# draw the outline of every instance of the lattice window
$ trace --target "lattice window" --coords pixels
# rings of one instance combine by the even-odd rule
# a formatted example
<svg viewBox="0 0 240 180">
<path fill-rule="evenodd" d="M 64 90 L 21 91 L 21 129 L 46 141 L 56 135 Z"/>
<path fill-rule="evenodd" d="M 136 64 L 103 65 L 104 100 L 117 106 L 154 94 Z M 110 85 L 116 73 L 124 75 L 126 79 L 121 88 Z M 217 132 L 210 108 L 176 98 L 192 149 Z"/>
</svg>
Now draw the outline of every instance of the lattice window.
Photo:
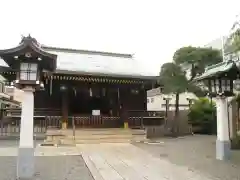
<svg viewBox="0 0 240 180">
<path fill-rule="evenodd" d="M 35 63 L 21 63 L 20 70 L 20 80 L 28 80 L 33 81 L 35 80 L 36 82 L 37 78 L 37 64 Z"/>
</svg>

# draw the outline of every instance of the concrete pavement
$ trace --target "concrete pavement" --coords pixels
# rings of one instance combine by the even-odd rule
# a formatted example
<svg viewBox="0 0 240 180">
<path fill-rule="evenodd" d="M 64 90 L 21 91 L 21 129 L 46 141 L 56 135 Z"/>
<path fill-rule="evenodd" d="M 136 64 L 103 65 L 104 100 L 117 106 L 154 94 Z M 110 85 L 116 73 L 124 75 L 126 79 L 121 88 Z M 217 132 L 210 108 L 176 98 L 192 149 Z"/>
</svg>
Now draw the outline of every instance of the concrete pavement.
<svg viewBox="0 0 240 180">
<path fill-rule="evenodd" d="M 153 140 L 148 143 L 134 143 L 134 145 L 153 155 L 154 157 L 164 159 L 173 164 L 180 166 L 187 166 L 195 171 L 198 171 L 203 173 L 208 174 L 220 180 L 240 180 L 240 150 L 232 150 L 232 156 L 230 161 L 222 161 L 216 160 L 215 149 L 216 136 L 204 135 L 195 135 L 193 136 L 188 136 L 176 138 L 162 138 Z"/>
<path fill-rule="evenodd" d="M 135 146 L 130 144 L 124 143 L 126 144 L 84 144 L 78 145 L 83 157 L 95 180 L 159 180 L 198 180 L 213 180 L 214 178 L 198 172 L 195 172 L 187 167 L 181 166 L 176 165 L 171 163 L 166 160 L 155 157 Z"/>
<path fill-rule="evenodd" d="M 169 180 L 203 180 L 239 180 L 238 172 L 237 168 L 231 167 L 231 164 L 218 161 L 216 165 L 214 160 L 209 159 L 210 152 L 207 151 L 207 147 L 212 147 L 208 145 L 210 144 L 200 145 L 201 139 L 197 141 L 193 137 L 181 139 L 173 139 L 169 142 L 148 144 L 142 143 L 138 143 L 134 145 L 127 143 L 110 143 L 88 144 L 80 144 L 76 146 L 56 147 L 42 147 L 36 146 L 35 152 L 36 160 L 36 176 L 38 180 L 56 178 L 61 179 L 65 178 L 71 180 L 93 180 L 93 176 L 97 180 L 162 180 L 160 179 Z M 0 146 L 0 165 L 5 168 L 0 168 L 0 173 L 5 175 L 3 179 L 9 180 L 10 174 L 15 172 L 16 167 L 17 145 L 6 143 L 4 143 L 10 146 Z M 201 147 L 208 155 L 206 158 L 202 158 L 203 152 L 200 151 Z M 202 168 L 198 168 L 204 166 L 210 171 L 206 171 Z M 222 171 L 217 173 L 217 169 Z M 92 176 L 89 175 L 91 171 Z M 83 176 L 80 174 L 86 174 Z"/>
</svg>

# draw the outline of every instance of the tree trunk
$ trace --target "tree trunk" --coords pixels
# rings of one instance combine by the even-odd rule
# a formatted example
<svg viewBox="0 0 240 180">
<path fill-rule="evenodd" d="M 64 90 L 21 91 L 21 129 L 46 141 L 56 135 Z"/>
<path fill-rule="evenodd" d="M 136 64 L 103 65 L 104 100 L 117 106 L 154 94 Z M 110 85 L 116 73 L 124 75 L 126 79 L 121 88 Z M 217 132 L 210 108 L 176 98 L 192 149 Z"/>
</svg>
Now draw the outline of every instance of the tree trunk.
<svg viewBox="0 0 240 180">
<path fill-rule="evenodd" d="M 237 125 L 236 130 L 238 134 L 239 128 L 239 113 L 240 105 L 238 101 L 237 104 L 237 118 L 236 127 Z"/>
<path fill-rule="evenodd" d="M 179 114 L 179 93 L 176 93 L 175 106 L 174 123 L 173 121 L 173 134 L 175 137 L 178 136 L 179 130 L 178 122 Z"/>
</svg>

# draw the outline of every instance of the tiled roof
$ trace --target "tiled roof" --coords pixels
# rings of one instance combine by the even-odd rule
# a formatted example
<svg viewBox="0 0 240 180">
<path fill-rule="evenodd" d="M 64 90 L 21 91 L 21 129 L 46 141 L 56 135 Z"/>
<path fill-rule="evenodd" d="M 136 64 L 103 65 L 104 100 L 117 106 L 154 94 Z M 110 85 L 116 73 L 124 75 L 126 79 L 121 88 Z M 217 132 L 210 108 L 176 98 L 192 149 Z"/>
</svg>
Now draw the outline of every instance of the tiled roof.
<svg viewBox="0 0 240 180">
<path fill-rule="evenodd" d="M 104 52 L 95 51 L 81 50 L 68 49 L 42 46 L 41 48 L 46 51 L 50 53 L 58 55 L 57 60 L 57 68 L 56 72 L 59 73 L 63 72 L 85 74 L 99 74 L 112 76 L 116 75 L 125 76 L 142 76 L 155 77 L 151 72 L 147 72 L 142 69 L 137 61 L 133 57 L 131 54 L 124 54 Z M 4 61 L 0 59 L 0 66 L 7 66 Z"/>
<path fill-rule="evenodd" d="M 57 71 L 68 71 L 77 72 L 82 74 L 86 73 L 91 74 L 98 74 L 119 75 L 142 76 L 149 76 L 146 72 L 142 71 L 139 65 L 135 59 L 129 54 L 122 54 L 102 52 L 93 51 L 79 50 L 60 49 L 56 48 L 43 47 L 43 49 L 51 53 L 58 55 L 57 62 Z"/>
</svg>

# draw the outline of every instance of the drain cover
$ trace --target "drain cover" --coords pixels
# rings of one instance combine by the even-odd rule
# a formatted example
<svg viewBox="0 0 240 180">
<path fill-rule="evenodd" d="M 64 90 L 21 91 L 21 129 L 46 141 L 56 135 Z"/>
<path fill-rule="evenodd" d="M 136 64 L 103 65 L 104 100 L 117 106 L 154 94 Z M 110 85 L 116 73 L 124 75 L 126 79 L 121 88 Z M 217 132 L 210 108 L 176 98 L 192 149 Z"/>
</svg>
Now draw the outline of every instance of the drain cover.
<svg viewBox="0 0 240 180">
<path fill-rule="evenodd" d="M 49 143 L 45 144 L 40 144 L 40 146 L 56 146 L 56 145 L 52 143 Z"/>
<path fill-rule="evenodd" d="M 160 154 L 160 157 L 168 157 L 168 154 Z"/>
</svg>

